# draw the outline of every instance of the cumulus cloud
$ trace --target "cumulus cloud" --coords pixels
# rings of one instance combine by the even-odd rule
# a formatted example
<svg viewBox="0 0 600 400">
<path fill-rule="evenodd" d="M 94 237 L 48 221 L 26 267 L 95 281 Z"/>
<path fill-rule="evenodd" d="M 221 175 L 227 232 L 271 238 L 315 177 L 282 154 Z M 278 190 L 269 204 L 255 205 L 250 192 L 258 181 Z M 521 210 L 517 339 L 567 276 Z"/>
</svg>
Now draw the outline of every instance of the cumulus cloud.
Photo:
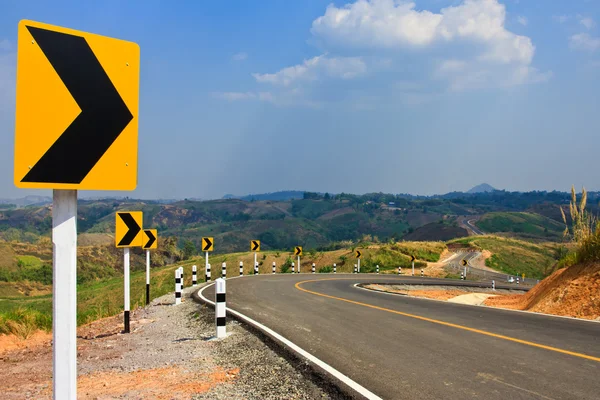
<svg viewBox="0 0 600 400">
<path fill-rule="evenodd" d="M 247 59 L 248 58 L 248 54 L 244 52 L 240 52 L 233 55 L 232 58 L 235 61 L 243 61 Z"/>
<path fill-rule="evenodd" d="M 517 22 L 522 25 L 525 26 L 529 25 L 528 24 L 528 19 L 524 16 L 518 16 L 517 18 Z"/>
<path fill-rule="evenodd" d="M 453 44 L 460 46 L 461 52 L 468 48 L 474 54 L 462 60 L 448 60 L 438 67 L 437 76 L 444 76 L 450 80 L 467 69 L 475 76 L 468 77 L 469 81 L 477 82 L 473 87 L 479 87 L 479 81 L 499 79 L 505 82 L 519 84 L 542 81 L 549 75 L 537 76 L 538 71 L 530 66 L 535 52 L 535 47 L 529 37 L 515 34 L 505 28 L 506 14 L 505 6 L 494 0 L 465 0 L 461 4 L 444 8 L 438 13 L 425 10 L 417 10 L 415 2 L 404 2 L 397 0 L 359 0 L 339 8 L 330 4 L 324 14 L 313 22 L 311 30 L 312 34 L 327 47 L 341 47 L 355 49 L 381 49 L 398 52 L 417 51 L 438 51 L 447 45 Z M 469 87 L 465 83 L 466 77 L 458 77 L 461 87 Z M 491 72 L 501 73 L 499 78 Z M 497 69 L 496 65 L 504 65 Z M 527 21 L 523 17 L 522 23 Z"/>
<path fill-rule="evenodd" d="M 587 29 L 589 30 L 593 28 L 595 24 L 594 20 L 592 18 L 588 17 L 578 16 L 579 22 L 582 25 Z"/>
<path fill-rule="evenodd" d="M 253 76 L 257 82 L 283 86 L 289 86 L 299 81 L 313 81 L 318 79 L 323 76 L 344 79 L 351 79 L 363 75 L 367 72 L 367 68 L 366 64 L 361 57 L 331 57 L 326 54 L 323 54 L 304 61 L 300 64 L 284 68 L 274 73 L 264 73 L 266 74 L 254 73 Z"/>
<path fill-rule="evenodd" d="M 569 40 L 570 46 L 572 49 L 577 50 L 593 52 L 600 49 L 600 38 L 592 36 L 587 33 L 580 33 L 571 36 Z"/>
</svg>

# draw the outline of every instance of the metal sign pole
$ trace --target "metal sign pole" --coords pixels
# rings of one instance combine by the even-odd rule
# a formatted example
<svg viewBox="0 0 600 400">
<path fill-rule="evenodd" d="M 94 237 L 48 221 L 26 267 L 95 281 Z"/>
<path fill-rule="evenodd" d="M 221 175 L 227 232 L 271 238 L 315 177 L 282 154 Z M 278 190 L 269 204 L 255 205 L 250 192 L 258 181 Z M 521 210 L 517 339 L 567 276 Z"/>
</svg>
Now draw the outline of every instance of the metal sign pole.
<svg viewBox="0 0 600 400">
<path fill-rule="evenodd" d="M 210 279 L 209 272 L 209 254 L 207 250 L 205 253 L 205 280 L 207 283 Z"/>
<path fill-rule="evenodd" d="M 52 233 L 53 249 L 53 398 L 57 400 L 68 399 L 73 400 L 77 399 L 77 350 L 76 346 L 77 298 L 76 276 L 77 272 L 77 190 L 53 190 L 53 209 L 52 213 L 53 223 Z"/>
<path fill-rule="evenodd" d="M 414 261 L 412 261 L 412 276 L 414 276 Z"/>
<path fill-rule="evenodd" d="M 358 273 L 360 273 L 360 258 L 358 258 Z"/>
<path fill-rule="evenodd" d="M 297 273 L 300 273 L 300 256 L 298 256 L 297 265 Z"/>
<path fill-rule="evenodd" d="M 150 250 L 146 250 L 146 304 L 147 306 L 150 302 Z"/>
<path fill-rule="evenodd" d="M 130 333 L 130 270 L 130 248 L 124 248 L 124 333 Z"/>
<path fill-rule="evenodd" d="M 257 263 L 257 254 L 258 253 L 254 252 L 254 265 L 256 269 Z"/>
</svg>

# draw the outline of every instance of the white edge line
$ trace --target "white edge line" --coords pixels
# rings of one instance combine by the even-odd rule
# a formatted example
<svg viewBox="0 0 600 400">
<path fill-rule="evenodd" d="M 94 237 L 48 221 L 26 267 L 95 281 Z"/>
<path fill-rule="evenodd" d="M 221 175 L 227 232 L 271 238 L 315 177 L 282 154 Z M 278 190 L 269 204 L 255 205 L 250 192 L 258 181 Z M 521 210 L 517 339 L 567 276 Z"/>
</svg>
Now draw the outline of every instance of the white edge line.
<svg viewBox="0 0 600 400">
<path fill-rule="evenodd" d="M 355 288 L 371 292 L 406 297 L 413 299 L 432 301 L 445 303 L 448 304 L 457 304 L 461 306 L 477 307 L 481 307 L 490 309 L 535 315 L 556 318 L 585 322 L 598 324 L 600 321 L 580 318 L 550 314 L 524 310 L 518 310 L 499 307 L 488 306 L 483 304 L 479 305 L 456 303 L 451 303 L 445 300 L 435 299 L 398 293 L 388 292 L 372 289 L 368 289 L 357 285 L 364 284 L 364 281 L 353 285 Z M 453 286 L 451 285 L 445 285 L 441 284 L 438 286 Z"/>
<path fill-rule="evenodd" d="M 381 398 L 328 364 L 309 353 L 297 345 L 271 329 L 243 314 L 226 307 L 226 311 L 240 318 L 249 324 L 261 330 L 291 349 L 299 355 L 316 365 L 366 398 L 371 400 L 382 400 Z M 199 297 L 204 301 L 214 306 L 214 302 L 209 300 L 203 296 L 203 291 L 214 284 L 214 282 L 198 290 Z"/>
</svg>

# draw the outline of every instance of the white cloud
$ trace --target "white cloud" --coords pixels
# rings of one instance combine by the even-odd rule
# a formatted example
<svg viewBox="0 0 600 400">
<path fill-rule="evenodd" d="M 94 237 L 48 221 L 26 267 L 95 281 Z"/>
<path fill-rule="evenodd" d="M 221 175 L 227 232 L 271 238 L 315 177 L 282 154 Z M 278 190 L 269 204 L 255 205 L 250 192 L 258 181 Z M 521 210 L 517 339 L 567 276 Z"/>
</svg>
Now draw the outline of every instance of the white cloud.
<svg viewBox="0 0 600 400">
<path fill-rule="evenodd" d="M 593 28 L 595 24 L 594 20 L 592 18 L 588 17 L 578 16 L 579 22 L 582 25 L 587 29 L 589 30 Z"/>
<path fill-rule="evenodd" d="M 517 18 L 517 22 L 522 25 L 525 26 L 529 25 L 528 24 L 528 19 L 524 16 L 518 16 Z"/>
<path fill-rule="evenodd" d="M 408 52 L 417 56 L 424 55 L 436 60 L 438 53 L 446 54 L 450 45 L 456 45 L 456 54 L 471 53 L 459 59 L 442 61 L 434 68 L 433 77 L 447 79 L 451 88 L 466 88 L 516 85 L 547 80 L 551 73 L 541 73 L 531 65 L 536 49 L 529 37 L 515 34 L 505 28 L 506 8 L 496 0 L 465 0 L 458 5 L 444 8 L 438 13 L 417 9 L 415 3 L 396 0 L 358 0 L 353 3 L 340 7 L 329 5 L 322 16 L 313 21 L 311 32 L 325 47 L 374 51 L 379 50 L 401 54 Z M 526 25 L 528 20 L 524 17 L 518 17 L 519 23 Z M 470 76 L 464 76 L 467 70 Z"/>
<path fill-rule="evenodd" d="M 462 4 L 442 9 L 439 14 L 425 10 L 417 11 L 415 3 L 390 0 L 360 0 L 339 8 L 334 5 L 329 5 L 324 15 L 313 21 L 311 32 L 317 37 L 328 43 L 355 47 L 380 48 L 422 48 L 437 43 L 467 41 L 485 45 L 484 57 L 506 63 L 514 61 L 528 63 L 532 60 L 535 48 L 528 37 L 517 35 L 507 30 L 504 25 L 506 17 L 505 7 L 496 0 L 465 0 Z"/>
<path fill-rule="evenodd" d="M 234 101 L 257 100 L 261 101 L 274 102 L 274 96 L 269 92 L 218 92 L 213 94 L 214 97 L 232 102 Z"/>
<path fill-rule="evenodd" d="M 571 36 L 569 40 L 571 48 L 577 50 L 593 52 L 600 49 L 600 38 L 592 36 L 587 33 L 580 33 Z"/>
<path fill-rule="evenodd" d="M 247 59 L 248 58 L 248 54 L 244 52 L 240 52 L 233 55 L 232 58 L 235 61 L 243 61 Z"/>
<path fill-rule="evenodd" d="M 284 68 L 274 73 L 264 73 L 266 74 L 254 73 L 253 76 L 257 82 L 283 86 L 289 86 L 298 81 L 312 81 L 317 80 L 323 76 L 345 79 L 351 79 L 363 75 L 367 72 L 367 68 L 366 64 L 361 57 L 331 57 L 325 54 L 303 61 L 304 63 Z"/>
</svg>

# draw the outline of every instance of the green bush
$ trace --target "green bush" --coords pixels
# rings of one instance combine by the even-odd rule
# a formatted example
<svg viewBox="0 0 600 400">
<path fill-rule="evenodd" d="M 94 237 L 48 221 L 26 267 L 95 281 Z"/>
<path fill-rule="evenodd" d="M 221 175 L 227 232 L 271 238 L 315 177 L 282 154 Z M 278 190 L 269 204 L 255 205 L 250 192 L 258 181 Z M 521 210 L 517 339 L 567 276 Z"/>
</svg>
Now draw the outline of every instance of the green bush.
<svg viewBox="0 0 600 400">
<path fill-rule="evenodd" d="M 291 267 L 292 261 L 291 257 L 288 257 L 284 263 L 284 264 L 281 265 L 280 270 L 281 273 L 288 273 Z"/>
<path fill-rule="evenodd" d="M 331 273 L 333 272 L 333 268 L 330 266 L 327 266 L 319 268 L 318 272 L 321 273 Z"/>
</svg>

